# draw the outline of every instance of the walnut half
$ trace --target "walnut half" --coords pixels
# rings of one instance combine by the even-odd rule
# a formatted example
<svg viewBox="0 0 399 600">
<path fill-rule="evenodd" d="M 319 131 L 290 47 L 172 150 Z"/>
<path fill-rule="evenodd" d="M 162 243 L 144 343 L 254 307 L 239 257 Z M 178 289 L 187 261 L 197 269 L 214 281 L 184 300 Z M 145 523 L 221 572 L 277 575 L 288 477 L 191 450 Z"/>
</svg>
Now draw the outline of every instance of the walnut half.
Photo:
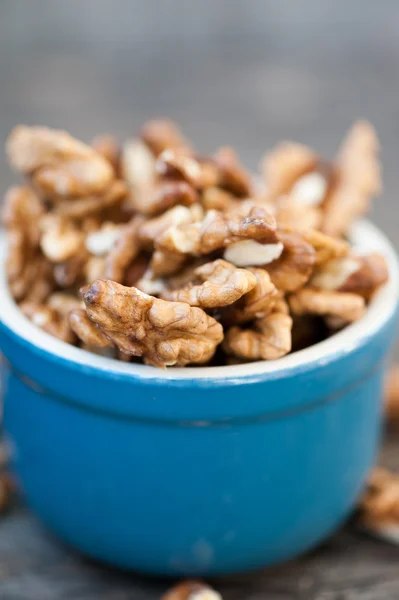
<svg viewBox="0 0 399 600">
<path fill-rule="evenodd" d="M 399 544 L 399 475 L 382 468 L 376 468 L 370 475 L 367 487 L 359 506 L 359 517 L 360 523 L 368 529 L 371 533 Z"/>
<path fill-rule="evenodd" d="M 393 365 L 387 375 L 385 386 L 385 391 L 387 410 L 388 418 L 393 421 L 399 422 L 399 365 L 395 364 L 397 365 Z"/>
<path fill-rule="evenodd" d="M 365 311 L 365 301 L 361 296 L 351 293 L 334 291 L 320 290 L 309 287 L 298 291 L 289 297 L 289 303 L 292 313 L 296 315 L 313 314 L 323 316 L 327 316 L 338 317 L 347 323 L 359 320 L 363 315 Z"/>
<path fill-rule="evenodd" d="M 6 148 L 10 164 L 19 171 L 32 177 L 35 185 L 45 196 L 72 197 L 102 193 L 112 181 L 114 174 L 111 164 L 91 147 L 77 140 L 64 131 L 41 127 L 31 127 L 19 125 L 10 134 L 6 143 Z"/>
<path fill-rule="evenodd" d="M 223 344 L 223 348 L 227 353 L 246 360 L 272 360 L 280 358 L 290 352 L 291 348 L 291 338 L 292 320 L 290 316 L 280 313 L 272 313 L 256 321 L 251 329 L 244 329 L 234 326 L 227 331 Z"/>
<path fill-rule="evenodd" d="M 163 595 L 161 600 L 222 600 L 222 596 L 203 582 L 186 580 L 178 584 L 169 590 Z"/>
<path fill-rule="evenodd" d="M 7 473 L 0 473 L 0 514 L 3 514 L 8 508 L 13 495 L 14 487 L 13 483 L 10 477 Z"/>
<path fill-rule="evenodd" d="M 157 242 L 157 248 L 164 251 L 196 256 L 207 254 L 219 249 L 225 248 L 231 244 L 243 240 L 260 240 L 264 242 L 277 242 L 276 227 L 274 217 L 262 208 L 253 207 L 246 216 L 225 214 L 212 210 L 208 212 L 203 220 L 197 223 L 189 224 L 183 224 L 167 229 L 160 237 Z"/>
<path fill-rule="evenodd" d="M 188 303 L 192 306 L 198 306 L 202 308 L 217 308 L 226 306 L 232 304 L 256 286 L 256 278 L 254 274 L 247 270 L 238 268 L 222 259 L 218 260 L 205 264 L 194 270 L 193 277 L 194 282 L 179 290 L 167 292 L 161 295 L 165 299 Z M 199 285 L 194 284 L 198 279 Z"/>
<path fill-rule="evenodd" d="M 144 358 L 145 363 L 160 367 L 173 366 L 184 366 L 191 363 L 196 364 L 206 363 L 212 358 L 217 346 L 223 340 L 223 327 L 201 309 L 184 303 L 164 301 L 145 294 L 134 287 L 128 288 L 111 281 L 97 280 L 86 292 L 83 297 L 88 317 L 96 324 L 107 338 L 124 353 Z"/>
</svg>

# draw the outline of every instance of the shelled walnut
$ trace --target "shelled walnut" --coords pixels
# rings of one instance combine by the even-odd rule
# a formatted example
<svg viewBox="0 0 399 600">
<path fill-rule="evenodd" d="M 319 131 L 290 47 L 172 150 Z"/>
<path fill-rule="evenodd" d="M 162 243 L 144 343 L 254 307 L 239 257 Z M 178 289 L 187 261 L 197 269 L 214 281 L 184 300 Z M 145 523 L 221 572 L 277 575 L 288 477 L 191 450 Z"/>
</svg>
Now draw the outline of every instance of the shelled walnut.
<svg viewBox="0 0 399 600">
<path fill-rule="evenodd" d="M 198 306 L 202 308 L 219 308 L 233 304 L 235 302 L 254 288 L 257 282 L 254 274 L 247 270 L 240 269 L 221 259 L 202 265 L 193 271 L 193 281 L 180 289 L 165 292 L 161 295 L 164 299 L 187 303 L 191 306 Z"/>
<path fill-rule="evenodd" d="M 200 309 L 181 302 L 169 302 L 152 297 L 134 288 L 128 288 L 115 282 L 98 280 L 83 295 L 88 317 L 96 324 L 111 344 L 116 346 L 126 354 L 143 357 L 146 363 L 161 367 L 174 365 L 183 366 L 191 363 L 204 364 L 212 358 L 217 346 L 223 340 L 223 328 L 217 321 Z"/>
<path fill-rule="evenodd" d="M 6 148 L 10 163 L 15 169 L 31 177 L 33 185 L 44 197 L 61 198 L 71 198 L 99 194 L 105 191 L 113 179 L 113 171 L 109 162 L 92 148 L 74 138 L 64 131 L 51 129 L 44 127 L 28 127 L 20 125 L 13 130 L 6 143 Z"/>
<path fill-rule="evenodd" d="M 360 523 L 370 532 L 389 541 L 399 544 L 399 475 L 383 468 L 376 468 L 371 474 L 364 494 L 360 502 L 358 516 Z"/>
<path fill-rule="evenodd" d="M 385 386 L 385 390 L 386 402 L 388 418 L 392 421 L 399 423 L 399 365 L 396 364 L 392 366 L 387 375 Z"/>
<path fill-rule="evenodd" d="M 0 475 L 0 515 L 2 515 L 9 507 L 13 492 L 13 485 L 10 477 L 7 473 L 3 472 Z"/>
<path fill-rule="evenodd" d="M 222 600 L 222 596 L 205 583 L 197 581 L 191 581 L 184 581 L 174 586 L 163 595 L 161 600 Z"/>
<path fill-rule="evenodd" d="M 288 315 L 277 312 L 272 313 L 260 319 L 255 320 L 252 328 L 244 329 L 234 326 L 227 330 L 223 344 L 223 347 L 226 353 L 246 360 L 272 360 L 280 358 L 290 352 L 292 343 L 291 340 L 292 318 Z"/>
</svg>

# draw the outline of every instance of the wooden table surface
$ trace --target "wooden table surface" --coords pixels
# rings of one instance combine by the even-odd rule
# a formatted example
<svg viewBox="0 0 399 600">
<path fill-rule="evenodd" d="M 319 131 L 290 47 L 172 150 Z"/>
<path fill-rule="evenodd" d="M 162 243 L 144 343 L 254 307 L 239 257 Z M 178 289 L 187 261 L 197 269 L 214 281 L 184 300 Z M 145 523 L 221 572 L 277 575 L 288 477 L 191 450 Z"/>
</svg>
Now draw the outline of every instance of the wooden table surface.
<svg viewBox="0 0 399 600">
<path fill-rule="evenodd" d="M 43 1 L 9 0 L 0 4 L 0 136 L 2 140 L 17 122 L 63 127 L 86 140 L 103 131 L 115 132 L 121 139 L 133 133 L 144 119 L 163 113 L 177 119 L 202 150 L 211 150 L 222 142 L 237 146 L 247 166 L 254 168 L 262 151 L 284 137 L 310 143 L 327 155 L 332 155 L 348 125 L 359 116 L 374 121 L 382 141 L 386 193 L 376 203 L 373 217 L 399 248 L 399 214 L 397 196 L 399 185 L 399 61 L 399 5 L 395 0 L 339 2 L 299 1 L 295 3 L 250 0 L 241 3 L 219 0 L 203 0 L 199 3 L 122 0 L 71 0 L 67 3 Z M 158 598 L 168 585 L 116 572 L 80 559 L 46 533 L 22 504 L 0 521 L 0 600 L 150 600 Z M 349 526 L 308 557 L 269 572 L 215 583 L 226 599 L 394 600 L 399 599 L 399 548 L 373 539 Z M 384 449 L 383 462 L 399 468 L 399 433 L 388 436 Z M 0 175 L 3 189 L 16 180 L 3 159 L 0 163 Z"/>
</svg>

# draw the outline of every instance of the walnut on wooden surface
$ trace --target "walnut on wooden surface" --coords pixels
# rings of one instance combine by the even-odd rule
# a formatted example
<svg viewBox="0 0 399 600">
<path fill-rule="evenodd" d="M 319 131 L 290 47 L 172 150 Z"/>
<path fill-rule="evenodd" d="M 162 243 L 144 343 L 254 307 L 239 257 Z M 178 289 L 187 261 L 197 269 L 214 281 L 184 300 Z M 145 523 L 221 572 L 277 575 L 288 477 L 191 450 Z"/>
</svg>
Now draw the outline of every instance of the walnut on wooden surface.
<svg viewBox="0 0 399 600">
<path fill-rule="evenodd" d="M 14 490 L 14 486 L 11 477 L 5 472 L 1 472 L 0 475 L 0 516 L 6 512 L 10 505 Z"/>
<path fill-rule="evenodd" d="M 230 305 L 249 292 L 254 288 L 257 282 L 255 275 L 249 271 L 244 269 L 240 269 L 222 259 L 218 259 L 214 261 L 203 265 L 194 270 L 192 282 L 183 288 L 171 291 L 165 291 L 162 295 L 163 299 L 181 302 L 185 302 L 191 306 L 197 306 L 203 308 L 218 308 Z"/>
<path fill-rule="evenodd" d="M 77 140 L 64 131 L 40 127 L 31 127 L 19 125 L 10 134 L 6 143 L 6 149 L 10 164 L 17 170 L 31 177 L 36 188 L 46 197 L 75 197 L 102 194 L 111 182 L 114 175 L 112 167 L 106 159 L 89 146 Z"/>
<path fill-rule="evenodd" d="M 352 293 L 326 290 L 320 290 L 310 287 L 306 287 L 289 296 L 289 303 L 292 313 L 296 315 L 313 314 L 323 316 L 339 317 L 348 323 L 359 320 L 364 314 L 366 305 L 363 297 Z"/>
<path fill-rule="evenodd" d="M 368 484 L 359 506 L 359 517 L 362 524 L 372 531 L 378 533 L 388 526 L 399 527 L 399 475 L 382 468 L 375 468 L 369 478 Z"/>
<path fill-rule="evenodd" d="M 98 280 L 94 283 L 83 297 L 89 318 L 97 324 L 106 337 L 124 353 L 143 357 L 146 363 L 161 367 L 173 365 L 200 364 L 208 362 L 213 355 L 217 346 L 223 340 L 223 327 L 201 309 L 184 303 L 160 300 L 145 294 L 134 287 L 128 288 L 114 282 Z"/>
<path fill-rule="evenodd" d="M 222 600 L 222 596 L 204 582 L 187 580 L 179 583 L 170 589 L 162 596 L 161 600 Z"/>
<path fill-rule="evenodd" d="M 0 443 L 0 470 L 3 472 L 7 465 L 10 458 L 10 451 L 9 444 L 5 444 L 4 438 Z"/>
<path fill-rule="evenodd" d="M 385 383 L 385 392 L 387 415 L 390 420 L 399 422 L 399 365 L 397 364 L 392 366 L 387 375 Z"/>
<path fill-rule="evenodd" d="M 291 340 L 292 318 L 285 314 L 272 312 L 272 313 L 254 322 L 250 329 L 244 329 L 234 326 L 227 330 L 223 343 L 223 347 L 226 353 L 247 360 L 275 360 L 289 353 L 291 349 Z"/>
</svg>

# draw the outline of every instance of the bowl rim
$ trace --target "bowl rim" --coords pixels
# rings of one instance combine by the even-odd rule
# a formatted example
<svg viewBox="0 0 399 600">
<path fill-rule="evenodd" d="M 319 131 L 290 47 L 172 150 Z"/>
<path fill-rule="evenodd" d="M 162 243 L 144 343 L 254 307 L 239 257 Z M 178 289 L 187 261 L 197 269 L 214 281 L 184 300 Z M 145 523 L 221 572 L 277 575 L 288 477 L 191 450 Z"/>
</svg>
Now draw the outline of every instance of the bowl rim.
<svg viewBox="0 0 399 600">
<path fill-rule="evenodd" d="M 204 380 L 216 380 L 220 383 L 226 380 L 269 376 L 273 378 L 288 375 L 294 371 L 314 368 L 316 364 L 325 365 L 345 354 L 349 354 L 366 343 L 389 321 L 396 311 L 399 293 L 399 264 L 395 250 L 385 235 L 375 225 L 365 220 L 357 223 L 352 227 L 350 238 L 356 253 L 381 252 L 387 260 L 390 276 L 389 280 L 378 292 L 371 302 L 364 317 L 326 340 L 273 361 L 257 361 L 240 365 L 223 366 L 170 368 L 165 370 L 150 366 L 133 363 L 126 363 L 110 358 L 94 354 L 66 343 L 41 330 L 24 316 L 11 296 L 8 286 L 5 269 L 7 249 L 6 235 L 0 232 L 0 324 L 23 341 L 25 345 L 31 346 L 42 354 L 74 364 L 77 368 L 92 369 L 104 377 L 119 377 L 155 381 Z"/>
</svg>

